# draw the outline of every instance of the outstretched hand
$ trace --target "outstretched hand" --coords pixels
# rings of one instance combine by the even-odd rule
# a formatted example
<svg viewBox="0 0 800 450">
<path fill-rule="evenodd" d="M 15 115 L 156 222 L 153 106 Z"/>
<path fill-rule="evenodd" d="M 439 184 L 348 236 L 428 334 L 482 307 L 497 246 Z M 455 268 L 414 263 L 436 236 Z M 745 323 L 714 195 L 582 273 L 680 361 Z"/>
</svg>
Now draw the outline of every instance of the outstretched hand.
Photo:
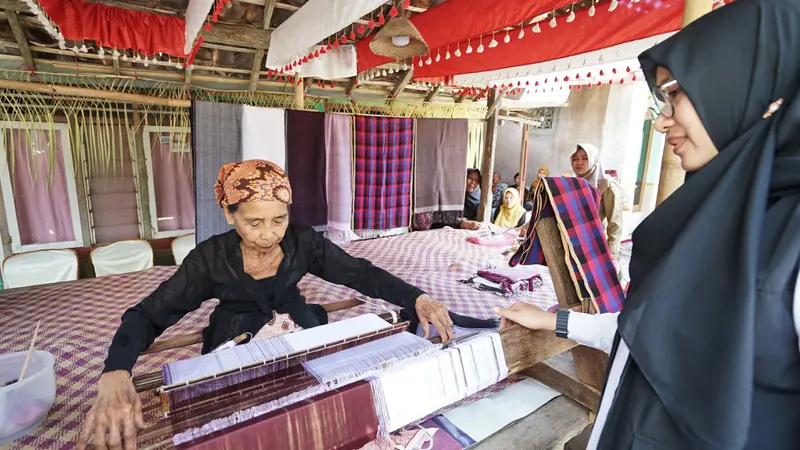
<svg viewBox="0 0 800 450">
<path fill-rule="evenodd" d="M 447 342 L 454 338 L 454 334 L 452 328 L 453 323 L 449 316 L 447 308 L 441 303 L 433 300 L 427 294 L 423 294 L 416 299 L 415 308 L 420 324 L 423 328 L 425 339 L 430 335 L 429 326 L 432 323 L 441 337 L 442 342 Z"/>
<path fill-rule="evenodd" d="M 501 317 L 501 328 L 505 328 L 515 323 L 532 330 L 540 330 L 555 331 L 556 325 L 556 313 L 547 312 L 534 305 L 526 303 L 514 303 L 509 309 L 496 307 L 492 310 Z"/>
<path fill-rule="evenodd" d="M 111 371 L 100 376 L 97 397 L 85 419 L 78 443 L 78 450 L 85 450 L 90 444 L 92 449 L 132 450 L 137 448 L 137 433 L 146 427 L 142 412 L 142 405 L 127 371 Z"/>
</svg>

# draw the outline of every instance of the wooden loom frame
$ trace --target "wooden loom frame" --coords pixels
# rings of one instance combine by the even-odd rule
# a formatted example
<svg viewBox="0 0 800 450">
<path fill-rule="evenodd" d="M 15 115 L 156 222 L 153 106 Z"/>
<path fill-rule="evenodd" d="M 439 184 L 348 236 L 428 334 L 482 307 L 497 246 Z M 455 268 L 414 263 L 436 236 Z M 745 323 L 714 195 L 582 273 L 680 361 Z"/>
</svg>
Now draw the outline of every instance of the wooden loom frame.
<svg viewBox="0 0 800 450">
<path fill-rule="evenodd" d="M 569 339 L 558 338 L 551 331 L 532 331 L 517 324 L 499 331 L 510 375 L 523 373 L 558 391 L 595 413 L 598 409 L 608 359 L 608 355 L 601 351 L 583 346 Z M 555 217 L 541 218 L 536 225 L 536 232 L 542 245 L 542 249 L 549 268 L 560 308 L 579 311 L 584 308 L 571 277 L 565 257 L 565 248 Z M 143 353 L 148 354 L 200 343 L 202 339 L 201 333 L 193 333 L 188 335 L 157 342 Z M 577 378 L 573 377 L 545 361 L 571 350 Z M 158 387 L 160 372 L 134 378 L 139 393 Z M 347 300 L 324 305 L 328 312 L 344 310 L 362 304 L 361 300 Z M 590 304 L 588 312 L 595 313 L 594 306 Z"/>
</svg>

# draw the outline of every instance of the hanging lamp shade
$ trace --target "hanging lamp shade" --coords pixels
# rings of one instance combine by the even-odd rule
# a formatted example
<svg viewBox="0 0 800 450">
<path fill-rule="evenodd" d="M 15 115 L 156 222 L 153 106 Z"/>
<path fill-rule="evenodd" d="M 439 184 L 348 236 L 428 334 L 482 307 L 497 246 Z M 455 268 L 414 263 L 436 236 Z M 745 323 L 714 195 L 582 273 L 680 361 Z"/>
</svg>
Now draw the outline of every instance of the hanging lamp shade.
<svg viewBox="0 0 800 450">
<path fill-rule="evenodd" d="M 378 55 L 398 60 L 410 58 L 427 54 L 430 49 L 419 32 L 409 20 L 399 16 L 393 18 L 379 31 L 375 37 L 369 44 L 371 51 Z"/>
</svg>

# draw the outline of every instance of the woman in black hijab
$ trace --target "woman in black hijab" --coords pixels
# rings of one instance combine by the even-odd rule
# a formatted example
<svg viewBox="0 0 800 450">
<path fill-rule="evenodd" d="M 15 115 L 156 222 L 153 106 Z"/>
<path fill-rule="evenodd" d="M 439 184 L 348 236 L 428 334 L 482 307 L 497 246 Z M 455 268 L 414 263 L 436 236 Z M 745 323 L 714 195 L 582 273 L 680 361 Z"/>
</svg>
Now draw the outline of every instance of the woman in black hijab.
<svg viewBox="0 0 800 450">
<path fill-rule="evenodd" d="M 800 447 L 800 318 L 793 320 L 800 312 L 800 288 L 797 284 L 800 256 L 800 0 L 739 0 L 699 19 L 674 36 L 639 56 L 649 85 L 664 102 L 659 118 L 687 173 L 686 182 L 635 229 L 630 269 L 631 285 L 618 324 L 607 381 L 589 449 L 615 450 L 626 449 L 741 449 L 786 450 Z M 539 313 L 512 307 L 512 314 L 502 310 L 500 315 L 526 325 Z"/>
</svg>

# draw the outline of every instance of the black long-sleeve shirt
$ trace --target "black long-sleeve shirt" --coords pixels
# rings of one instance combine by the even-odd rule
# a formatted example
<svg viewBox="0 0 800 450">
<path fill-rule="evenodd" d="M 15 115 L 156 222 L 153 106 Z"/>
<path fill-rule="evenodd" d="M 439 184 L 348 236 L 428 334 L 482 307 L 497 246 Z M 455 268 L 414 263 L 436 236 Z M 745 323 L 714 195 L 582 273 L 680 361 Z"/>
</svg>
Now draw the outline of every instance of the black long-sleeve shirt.
<svg viewBox="0 0 800 450">
<path fill-rule="evenodd" d="M 352 288 L 369 297 L 380 298 L 414 312 L 415 299 L 425 293 L 366 260 L 353 257 L 309 227 L 290 225 L 280 245 L 285 255 L 274 278 L 274 283 L 260 283 L 244 272 L 239 236 L 235 230 L 206 239 L 190 252 L 172 277 L 163 283 L 150 295 L 124 313 L 121 324 L 112 341 L 103 371 L 124 370 L 131 371 L 139 355 L 152 344 L 155 339 L 186 314 L 198 308 L 208 299 L 217 298 L 220 302 L 211 315 L 209 326 L 203 330 L 203 354 L 228 340 L 245 332 L 256 334 L 273 317 L 273 311 L 288 313 L 297 324 L 306 329 L 327 323 L 327 314 L 320 305 L 308 304 L 296 286 L 302 277 L 310 273 L 327 281 Z"/>
</svg>

